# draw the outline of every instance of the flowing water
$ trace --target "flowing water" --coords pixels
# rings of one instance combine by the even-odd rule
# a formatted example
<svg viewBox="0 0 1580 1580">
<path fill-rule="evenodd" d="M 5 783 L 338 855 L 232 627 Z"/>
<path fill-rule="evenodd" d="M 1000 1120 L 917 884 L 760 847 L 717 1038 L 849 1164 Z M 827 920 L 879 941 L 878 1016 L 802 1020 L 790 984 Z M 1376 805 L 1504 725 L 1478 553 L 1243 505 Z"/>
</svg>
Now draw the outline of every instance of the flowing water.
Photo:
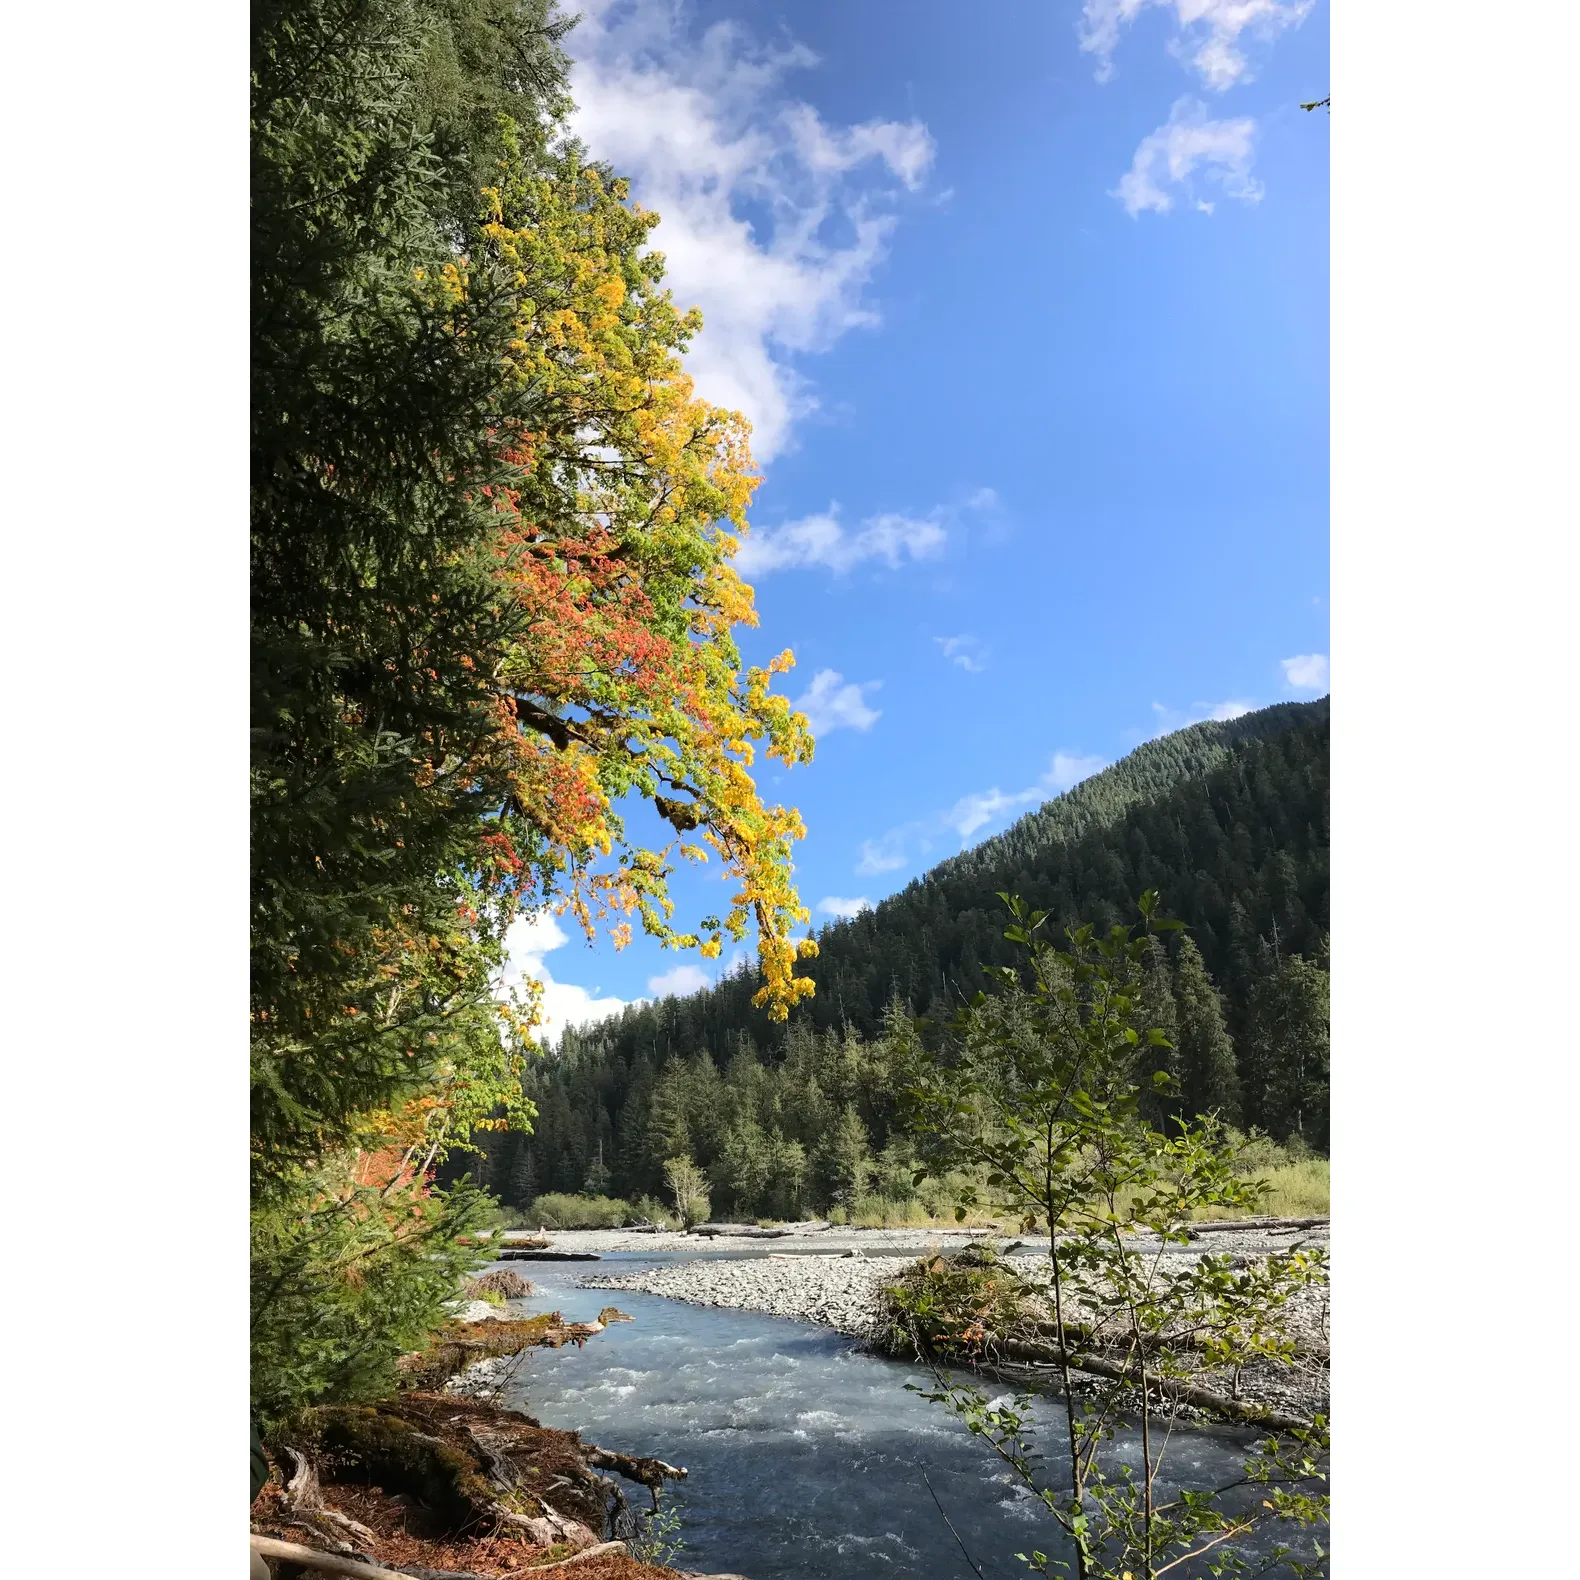
<svg viewBox="0 0 1580 1580">
<path fill-rule="evenodd" d="M 576 1288 L 590 1264 L 514 1264 L 538 1286 L 530 1310 L 559 1309 L 570 1320 L 591 1320 L 611 1302 L 636 1320 L 611 1326 L 578 1349 L 529 1354 L 499 1401 L 613 1449 L 686 1465 L 690 1476 L 665 1496 L 682 1515 L 680 1568 L 738 1572 L 757 1580 L 874 1580 L 878 1577 L 971 1577 L 960 1542 L 988 1580 L 1027 1574 L 1016 1551 L 1061 1551 L 1050 1519 L 986 1445 L 968 1435 L 947 1410 L 906 1389 L 930 1381 L 923 1370 L 861 1352 L 851 1340 L 815 1325 L 739 1311 L 698 1307 L 634 1292 Z M 1167 1468 L 1191 1486 L 1227 1483 L 1237 1475 L 1243 1434 L 1195 1430 L 1174 1432 Z M 613 1254 L 597 1270 L 633 1270 L 672 1258 Z M 1121 1443 L 1119 1453 L 1139 1466 L 1139 1448 Z M 1056 1439 L 1049 1433 L 1050 1471 L 1057 1475 Z"/>
</svg>

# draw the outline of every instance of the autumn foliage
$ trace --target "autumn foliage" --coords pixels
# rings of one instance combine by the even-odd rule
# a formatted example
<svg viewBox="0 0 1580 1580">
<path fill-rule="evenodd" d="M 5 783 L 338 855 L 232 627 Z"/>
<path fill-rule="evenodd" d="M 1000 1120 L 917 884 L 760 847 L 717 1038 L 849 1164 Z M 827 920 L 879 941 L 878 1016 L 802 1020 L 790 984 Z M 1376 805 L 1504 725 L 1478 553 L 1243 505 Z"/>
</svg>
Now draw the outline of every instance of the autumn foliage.
<svg viewBox="0 0 1580 1580">
<path fill-rule="evenodd" d="M 751 593 L 731 566 L 756 479 L 744 420 L 699 398 L 680 360 L 701 320 L 671 302 L 645 214 L 614 175 L 563 138 L 563 29 L 539 0 L 267 0 L 253 9 L 252 832 L 252 1124 L 256 1325 L 270 1322 L 259 1291 L 318 1289 L 302 1311 L 345 1310 L 324 1354 L 349 1355 L 369 1317 L 346 1293 L 405 1258 L 411 1237 L 454 1240 L 470 1198 L 433 1192 L 432 1166 L 479 1129 L 531 1122 L 519 1081 L 537 1011 L 532 992 L 503 1003 L 496 988 L 511 920 L 551 905 L 625 943 L 636 925 L 668 947 L 718 955 L 725 941 L 756 932 L 766 1013 L 780 1019 L 812 986 L 796 972 L 806 916 L 789 878 L 799 815 L 760 797 L 752 773 L 764 754 L 791 766 L 811 759 L 812 737 L 773 682 L 793 658 L 745 666 L 734 633 L 755 621 Z M 719 862 L 731 882 L 722 915 L 677 920 L 668 885 L 678 862 Z M 273 1389 L 275 1402 L 351 1387 L 314 1361 L 312 1377 Z M 266 1370 L 283 1375 L 295 1340 L 275 1333 Z M 409 1313 L 432 1315 L 435 1283 Z"/>
</svg>

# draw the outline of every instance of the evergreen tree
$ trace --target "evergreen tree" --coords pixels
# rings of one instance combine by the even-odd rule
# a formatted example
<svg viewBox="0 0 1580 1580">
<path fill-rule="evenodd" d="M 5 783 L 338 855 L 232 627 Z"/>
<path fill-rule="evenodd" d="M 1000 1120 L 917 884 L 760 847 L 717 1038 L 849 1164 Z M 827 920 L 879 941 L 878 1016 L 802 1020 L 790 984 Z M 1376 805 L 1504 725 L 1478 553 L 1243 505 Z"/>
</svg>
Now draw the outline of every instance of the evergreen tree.
<svg viewBox="0 0 1580 1580">
<path fill-rule="evenodd" d="M 709 1168 L 709 1176 L 720 1198 L 727 1207 L 744 1216 L 755 1216 L 764 1202 L 773 1161 L 767 1136 L 755 1120 L 746 1117 L 725 1133 L 721 1155 Z"/>
<path fill-rule="evenodd" d="M 654 1092 L 646 1124 L 646 1172 L 660 1182 L 668 1160 L 675 1158 L 691 1158 L 693 1153 L 692 1136 L 689 1120 L 685 1073 L 679 1062 L 669 1065 L 663 1073 Z"/>
<path fill-rule="evenodd" d="M 1168 955 L 1160 937 L 1151 937 L 1142 974 L 1133 1025 L 1142 1038 L 1137 1050 L 1136 1078 L 1142 1109 L 1151 1123 L 1160 1125 L 1181 1108 L 1179 1034 L 1179 1017 L 1172 986 Z M 1169 1048 L 1148 1045 L 1144 1033 L 1153 1028 L 1159 1029 L 1173 1046 Z M 1160 1071 L 1171 1077 L 1171 1088 L 1160 1088 L 1153 1082 L 1154 1073 Z"/>
<path fill-rule="evenodd" d="M 1329 974 L 1297 954 L 1281 956 L 1257 983 L 1251 998 L 1247 1064 L 1261 1127 L 1280 1140 L 1295 1135 L 1322 1150 L 1328 1143 L 1327 1108 L 1330 1049 Z"/>
<path fill-rule="evenodd" d="M 538 1193 L 536 1170 L 534 1162 L 532 1142 L 525 1136 L 519 1138 L 515 1158 L 510 1171 L 503 1200 L 508 1204 L 524 1210 L 530 1208 Z"/>
<path fill-rule="evenodd" d="M 1241 1094 L 1233 1044 L 1226 1027 L 1221 996 L 1211 980 L 1195 942 L 1187 934 L 1182 937 L 1174 981 L 1174 998 L 1178 1015 L 1176 1036 L 1183 1116 L 1189 1119 L 1215 1111 L 1226 1124 L 1237 1124 L 1241 1116 Z"/>
<path fill-rule="evenodd" d="M 583 1193 L 588 1195 L 603 1196 L 608 1194 L 612 1178 L 611 1171 L 604 1161 L 602 1141 L 600 1137 L 594 1158 L 589 1165 L 582 1187 Z"/>
<path fill-rule="evenodd" d="M 784 1219 L 798 1219 L 803 1214 L 808 1165 L 806 1151 L 798 1141 L 787 1139 L 776 1130 L 769 1135 L 768 1169 L 761 1206 L 764 1215 Z"/>
<path fill-rule="evenodd" d="M 864 1192 L 871 1169 L 869 1140 L 854 1105 L 847 1103 L 817 1153 L 814 1166 L 821 1195 L 831 1206 L 841 1206 L 848 1212 L 854 1209 L 859 1196 Z"/>
</svg>

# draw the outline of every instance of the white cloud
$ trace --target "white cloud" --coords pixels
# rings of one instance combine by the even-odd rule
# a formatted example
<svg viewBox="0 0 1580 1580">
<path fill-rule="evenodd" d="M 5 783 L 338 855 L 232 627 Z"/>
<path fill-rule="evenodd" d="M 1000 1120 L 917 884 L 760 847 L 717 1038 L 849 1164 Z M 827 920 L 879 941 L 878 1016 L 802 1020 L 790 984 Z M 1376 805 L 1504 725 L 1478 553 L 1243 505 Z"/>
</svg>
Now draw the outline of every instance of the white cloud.
<svg viewBox="0 0 1580 1580">
<path fill-rule="evenodd" d="M 996 490 L 991 487 L 984 486 L 976 490 L 966 501 L 966 508 L 974 510 L 989 510 L 996 509 L 1000 502 Z"/>
<path fill-rule="evenodd" d="M 857 875 L 875 875 L 896 870 L 904 866 L 906 861 L 903 845 L 903 830 L 883 836 L 880 840 L 867 840 L 862 843 L 856 869 Z"/>
<path fill-rule="evenodd" d="M 971 673 L 980 672 L 986 668 L 986 649 L 977 637 L 964 635 L 934 638 L 935 642 L 941 649 L 945 657 L 952 663 Z"/>
<path fill-rule="evenodd" d="M 507 963 L 497 989 L 502 998 L 510 989 L 522 990 L 526 978 L 541 983 L 540 1022 L 534 1035 L 552 1045 L 569 1025 L 584 1025 L 619 1014 L 626 1006 L 626 1001 L 611 996 L 601 997 L 581 986 L 556 981 L 545 965 L 544 955 L 572 941 L 553 914 L 546 911 L 513 922 L 506 934 Z"/>
<path fill-rule="evenodd" d="M 819 913 L 845 919 L 852 918 L 864 911 L 871 909 L 870 901 L 865 897 L 846 898 L 828 896 L 819 901 L 816 908 Z"/>
<path fill-rule="evenodd" d="M 1151 704 L 1158 725 L 1150 737 L 1154 739 L 1201 722 L 1210 721 L 1226 722 L 1242 716 L 1258 705 L 1254 701 L 1243 699 L 1231 699 L 1215 703 L 1198 702 L 1189 710 L 1175 710 L 1157 702 Z"/>
<path fill-rule="evenodd" d="M 973 793 L 963 797 L 940 817 L 944 825 L 954 830 L 964 842 L 979 829 L 1010 811 L 1017 809 L 1042 796 L 1043 792 L 1038 788 L 1012 793 L 1005 793 L 995 787 L 986 791 Z"/>
<path fill-rule="evenodd" d="M 1326 690 L 1329 684 L 1329 660 L 1326 654 L 1314 653 L 1291 657 L 1281 660 L 1287 684 L 1292 688 L 1307 690 Z"/>
<path fill-rule="evenodd" d="M 1105 82 L 1113 76 L 1113 58 L 1123 30 L 1149 6 L 1174 11 L 1178 30 L 1169 51 L 1196 71 L 1205 85 L 1218 92 L 1250 77 L 1250 64 L 1241 46 L 1242 34 L 1268 42 L 1281 31 L 1301 24 L 1316 0 L 1085 0 L 1078 33 L 1081 48 L 1097 57 L 1097 79 Z"/>
<path fill-rule="evenodd" d="M 1045 784 L 1060 792 L 1067 790 L 1108 766 L 1106 759 L 1096 756 L 1059 752 L 1054 755 L 1050 769 L 1044 780 Z"/>
<path fill-rule="evenodd" d="M 711 979 L 705 971 L 694 965 L 684 963 L 674 967 L 668 972 L 650 977 L 647 983 L 649 991 L 654 997 L 681 996 L 695 992 L 710 985 Z"/>
<path fill-rule="evenodd" d="M 759 576 L 776 570 L 823 566 L 841 575 L 866 560 L 882 560 L 890 569 L 897 569 L 907 559 L 915 561 L 937 557 L 946 542 L 946 532 L 937 520 L 886 513 L 866 518 L 858 532 L 848 532 L 838 520 L 838 507 L 832 504 L 828 511 L 753 532 L 743 540 L 733 563 L 744 576 Z"/>
<path fill-rule="evenodd" d="M 814 736 L 821 736 L 838 729 L 847 728 L 862 731 L 869 729 L 881 716 L 880 711 L 867 705 L 864 693 L 879 688 L 881 681 L 845 684 L 839 671 L 821 669 L 814 677 L 811 687 L 792 705 L 805 715 Z"/>
<path fill-rule="evenodd" d="M 701 394 L 714 403 L 743 411 L 754 426 L 754 454 L 764 462 L 787 444 L 793 420 L 816 409 L 816 400 L 790 361 L 797 354 L 826 350 L 849 330 L 878 322 L 863 294 L 889 244 L 895 197 L 922 186 L 935 148 L 922 122 L 878 120 L 831 126 L 784 87 L 787 74 L 817 65 L 817 56 L 796 42 L 764 43 L 735 21 L 718 22 L 693 38 L 685 6 L 660 0 L 588 0 L 572 39 L 574 128 L 593 154 L 632 179 L 634 198 L 663 216 L 652 242 L 668 259 L 667 281 L 680 305 L 699 304 L 706 324 L 686 359 Z"/>
<path fill-rule="evenodd" d="M 947 810 L 888 831 L 880 839 L 863 842 L 856 870 L 858 874 L 878 874 L 905 866 L 912 843 L 924 852 L 931 848 L 931 837 L 941 830 L 953 831 L 963 845 L 981 831 L 1069 789 L 1108 765 L 1106 758 L 1062 750 L 1054 754 L 1047 769 L 1034 784 L 1018 791 L 1006 792 L 997 786 L 962 796 Z"/>
<path fill-rule="evenodd" d="M 1167 212 L 1175 206 L 1169 187 L 1183 193 L 1202 211 L 1210 214 L 1214 206 L 1195 197 L 1192 176 L 1215 183 L 1225 195 L 1251 204 L 1260 200 L 1264 188 L 1249 174 L 1254 155 L 1255 122 L 1247 117 L 1225 120 L 1209 120 L 1205 105 L 1186 97 L 1175 102 L 1169 121 L 1141 141 L 1130 168 L 1113 192 L 1133 218 L 1145 211 Z"/>
</svg>

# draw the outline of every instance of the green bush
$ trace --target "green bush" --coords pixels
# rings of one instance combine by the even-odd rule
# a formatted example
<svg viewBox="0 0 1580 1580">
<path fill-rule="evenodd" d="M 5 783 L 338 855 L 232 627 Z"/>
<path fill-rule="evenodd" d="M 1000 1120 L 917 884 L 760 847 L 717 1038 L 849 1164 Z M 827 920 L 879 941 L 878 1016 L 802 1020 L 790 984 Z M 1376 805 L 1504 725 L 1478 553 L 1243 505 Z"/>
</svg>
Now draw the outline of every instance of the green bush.
<svg viewBox="0 0 1580 1580">
<path fill-rule="evenodd" d="M 671 1211 L 662 1203 L 653 1197 L 644 1195 L 637 1200 L 629 1210 L 628 1222 L 650 1222 L 666 1229 L 675 1229 L 679 1224 Z"/>
<path fill-rule="evenodd" d="M 632 1213 L 630 1204 L 610 1197 L 547 1193 L 536 1198 L 523 1215 L 527 1226 L 561 1230 L 607 1229 L 624 1227 Z"/>
</svg>

